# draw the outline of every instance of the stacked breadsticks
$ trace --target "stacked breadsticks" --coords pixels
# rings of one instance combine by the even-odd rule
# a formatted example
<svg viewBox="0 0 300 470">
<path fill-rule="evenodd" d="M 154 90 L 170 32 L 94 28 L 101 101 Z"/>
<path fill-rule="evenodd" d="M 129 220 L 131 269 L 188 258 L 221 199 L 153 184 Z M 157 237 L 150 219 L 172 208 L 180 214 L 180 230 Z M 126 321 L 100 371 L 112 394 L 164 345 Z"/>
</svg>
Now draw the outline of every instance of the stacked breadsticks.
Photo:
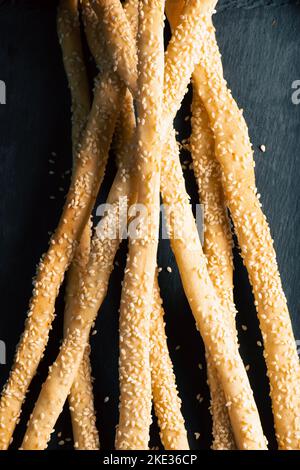
<svg viewBox="0 0 300 470">
<path fill-rule="evenodd" d="M 130 0 L 81 0 L 61 0 L 58 12 L 58 29 L 63 58 L 72 98 L 72 132 L 74 161 L 71 185 L 58 227 L 51 239 L 49 250 L 40 261 L 26 325 L 8 381 L 2 393 L 0 404 L 0 449 L 8 449 L 27 390 L 43 355 L 54 315 L 55 301 L 65 273 L 68 268 L 63 342 L 33 409 L 21 449 L 42 450 L 46 448 L 57 420 L 68 397 L 76 449 L 96 450 L 100 447 L 95 413 L 89 353 L 89 335 L 106 294 L 115 256 L 125 230 L 128 235 L 128 254 L 123 283 L 120 309 L 119 348 L 120 404 L 115 443 L 117 450 L 148 450 L 152 400 L 160 429 L 161 440 L 165 449 L 182 450 L 189 449 L 186 429 L 167 343 L 157 270 L 161 194 L 172 248 L 176 259 L 184 289 L 206 349 L 213 422 L 213 449 L 268 449 L 247 374 L 240 356 L 235 323 L 236 311 L 233 298 L 232 238 L 228 212 L 229 208 L 253 288 L 264 341 L 278 444 L 283 449 L 300 449 L 300 367 L 269 229 L 256 195 L 253 158 L 245 122 L 224 81 L 221 62 L 211 20 L 217 0 L 166 0 Z M 191 154 L 201 202 L 205 205 L 204 220 L 205 228 L 203 249 L 185 186 L 173 122 L 192 76 L 193 84 Z M 110 146 L 116 158 L 117 171 L 107 199 L 107 210 L 96 229 L 92 232 L 90 217 L 104 173 Z M 81 40 L 83 23 L 88 45 L 99 71 L 95 81 L 92 106 Z M 164 54 L 164 7 L 172 28 L 172 37 Z"/>
</svg>

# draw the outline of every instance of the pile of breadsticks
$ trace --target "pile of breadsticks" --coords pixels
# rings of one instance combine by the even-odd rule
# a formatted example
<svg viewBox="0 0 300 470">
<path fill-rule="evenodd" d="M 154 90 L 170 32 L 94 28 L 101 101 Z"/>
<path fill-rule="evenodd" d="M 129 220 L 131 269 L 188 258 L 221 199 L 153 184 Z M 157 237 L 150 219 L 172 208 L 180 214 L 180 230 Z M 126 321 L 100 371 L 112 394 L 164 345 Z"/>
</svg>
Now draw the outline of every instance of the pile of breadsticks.
<svg viewBox="0 0 300 470">
<path fill-rule="evenodd" d="M 236 311 L 233 295 L 232 234 L 230 215 L 252 286 L 264 344 L 264 353 L 269 379 L 276 435 L 279 449 L 300 449 L 300 366 L 285 297 L 282 288 L 269 227 L 261 208 L 255 182 L 253 153 L 245 121 L 223 77 L 222 65 L 212 21 L 216 0 L 89 0 L 61 0 L 58 9 L 57 29 L 72 100 L 73 171 L 70 187 L 58 226 L 51 238 L 48 249 L 39 262 L 25 327 L 8 380 L 2 392 L 0 404 L 0 449 L 7 449 L 12 441 L 28 389 L 43 356 L 54 316 L 55 302 L 66 273 L 66 298 L 63 341 L 33 408 L 21 448 L 35 450 L 45 449 L 64 405 L 68 399 L 76 449 L 96 450 L 100 447 L 94 407 L 90 359 L 89 335 L 106 294 L 115 256 L 123 237 L 124 226 L 128 234 L 128 253 L 122 288 L 119 325 L 119 373 L 120 387 L 119 422 L 116 430 L 115 445 L 118 450 L 148 449 L 152 404 L 159 423 L 161 440 L 165 449 L 186 450 L 189 446 L 172 364 L 168 350 L 157 272 L 161 196 L 170 240 L 188 302 L 205 345 L 213 427 L 213 449 L 268 449 L 246 370 L 240 355 L 235 322 Z M 191 79 L 193 90 L 190 148 L 200 201 L 204 206 L 204 241 L 202 245 L 185 186 L 173 122 Z M 107 209 L 96 229 L 92 230 L 91 215 L 102 182 L 111 146 L 118 166 L 107 200 Z M 82 43 L 83 31 L 98 70 L 91 95 Z M 164 39 L 164 22 L 169 21 L 172 35 L 165 51 Z"/>
</svg>

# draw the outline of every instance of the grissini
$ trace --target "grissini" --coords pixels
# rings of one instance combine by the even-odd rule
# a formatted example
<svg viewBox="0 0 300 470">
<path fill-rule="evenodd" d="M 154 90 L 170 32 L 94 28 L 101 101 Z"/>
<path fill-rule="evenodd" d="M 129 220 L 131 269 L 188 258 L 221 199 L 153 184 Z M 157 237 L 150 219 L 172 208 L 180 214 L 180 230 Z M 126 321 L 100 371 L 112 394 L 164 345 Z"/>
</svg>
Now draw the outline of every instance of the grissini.
<svg viewBox="0 0 300 470">
<path fill-rule="evenodd" d="M 259 417 L 247 375 L 238 351 L 238 346 L 232 336 L 228 312 L 220 303 L 208 274 L 206 264 L 193 215 L 189 206 L 182 174 L 176 163 L 180 164 L 174 132 L 168 139 L 165 150 L 172 164 L 173 173 L 169 174 L 168 184 L 163 184 L 163 178 L 167 172 L 164 167 L 167 161 L 162 165 L 162 185 L 161 190 L 165 205 L 172 205 L 172 210 L 167 210 L 170 226 L 171 243 L 178 264 L 186 294 L 207 349 L 212 356 L 224 390 L 237 445 L 242 449 L 266 449 L 267 444 L 261 426 Z M 182 78 L 192 73 L 193 65 L 203 53 L 206 35 L 209 31 L 209 23 L 215 2 L 190 0 L 186 5 L 180 20 L 180 25 L 175 29 L 166 54 L 165 79 L 165 91 L 163 105 L 167 111 L 166 116 L 175 114 L 178 107 L 177 99 L 183 96 L 175 92 L 177 83 L 181 90 L 185 91 L 186 83 Z M 174 220 L 177 221 L 177 227 L 185 227 L 184 233 L 175 238 Z M 170 123 L 167 118 L 162 120 L 166 125 L 162 130 L 162 135 L 167 137 Z M 180 63 L 182 67 L 179 75 L 176 67 Z M 170 89 L 170 83 L 174 84 L 174 88 Z M 171 185 L 172 191 L 168 192 Z M 199 294 L 204 292 L 204 296 Z"/>
<path fill-rule="evenodd" d="M 207 266 L 209 274 L 220 300 L 224 303 L 230 316 L 229 320 L 232 326 L 233 335 L 237 337 L 235 322 L 236 311 L 233 296 L 233 272 L 232 249 L 232 237 L 222 185 L 220 167 L 214 156 L 214 136 L 210 126 L 208 115 L 200 99 L 195 91 L 192 104 L 192 131 L 190 139 L 190 147 L 193 163 L 193 167 L 198 187 L 200 200 L 204 206 L 204 239 L 203 250 L 208 262 Z M 213 439 L 212 450 L 232 450 L 236 448 L 224 393 L 211 357 L 207 353 L 207 374 L 211 397 L 212 431 Z M 166 0 L 166 12 L 172 28 L 175 27 L 185 2 L 176 2 L 175 9 L 173 0 Z M 222 73 L 222 64 L 220 63 L 220 73 Z"/>
<path fill-rule="evenodd" d="M 204 239 L 203 250 L 208 262 L 208 272 L 219 297 L 230 314 L 233 334 L 237 337 L 235 322 L 236 311 L 233 296 L 233 276 L 232 239 L 230 225 L 222 185 L 220 167 L 214 156 L 214 136 L 210 127 L 208 115 L 196 91 L 193 96 L 192 107 L 192 131 L 190 139 L 190 147 L 193 163 L 193 167 L 196 179 L 201 203 L 204 205 Z M 207 373 L 211 399 L 211 410 L 213 427 L 212 432 L 213 437 L 212 450 L 232 450 L 236 448 L 225 399 L 224 393 L 211 358 L 207 353 Z M 175 11 L 173 0 L 166 0 L 166 12 L 173 30 L 176 26 L 180 15 Z M 176 3 L 176 8 L 181 13 L 185 1 Z M 220 62 L 220 73 L 222 73 L 222 66 Z"/>
<path fill-rule="evenodd" d="M 154 327 L 160 343 L 155 345 L 155 339 L 151 340 L 152 350 L 150 358 L 154 405 L 161 425 L 161 435 L 165 448 L 181 450 L 188 449 L 186 434 L 184 423 L 180 410 L 180 401 L 176 388 L 175 378 L 172 372 L 172 365 L 168 353 L 165 335 L 163 328 L 163 321 L 159 319 L 158 315 L 164 316 L 160 305 L 154 305 L 150 320 L 154 322 Z M 114 256 L 120 241 L 105 236 L 105 232 L 101 231 L 99 240 L 97 236 L 91 250 L 93 261 L 83 279 L 79 291 L 78 305 L 72 319 L 71 327 L 77 324 L 78 329 L 83 330 L 82 341 L 86 341 L 93 321 L 105 296 Z M 35 410 L 21 449 L 42 449 L 47 445 L 44 439 L 45 423 L 48 419 L 49 403 L 53 403 L 49 419 L 53 419 L 53 410 L 61 409 L 66 398 L 74 376 L 84 350 L 83 346 L 74 353 L 75 343 L 64 343 L 56 364 L 58 369 L 54 376 L 50 374 L 48 381 L 44 384 L 47 400 L 39 402 L 40 413 Z M 128 197 L 128 171 L 124 165 L 132 151 L 131 146 L 127 147 L 124 143 L 124 137 L 127 143 L 131 141 L 132 136 L 135 125 L 131 94 L 126 94 L 127 98 L 123 106 L 120 121 L 125 124 L 117 134 L 116 150 L 118 154 L 118 161 L 123 162 L 123 166 L 119 174 L 121 178 L 116 178 L 108 200 L 111 204 L 114 200 L 119 203 L 118 197 Z M 170 411 L 170 404 L 165 402 L 166 396 L 171 397 L 173 405 L 173 413 L 164 414 L 163 405 Z M 117 224 L 117 217 L 111 214 L 111 224 L 104 223 L 109 230 Z M 69 359 L 63 369 L 61 358 Z M 55 402 L 58 391 L 62 398 Z M 46 431 L 49 440 L 51 426 Z M 110 253 L 110 256 L 101 256 L 101 253 Z M 77 346 L 82 343 L 79 338 Z M 101 292 L 99 296 L 99 286 L 101 286 Z M 87 317 L 91 318 L 87 324 Z M 76 363 L 73 359 L 75 353 Z M 167 383 L 167 377 L 171 378 Z M 91 300 L 90 305 L 87 299 Z M 76 320 L 80 318 L 80 323 Z M 84 335 L 85 327 L 87 330 Z"/>
<path fill-rule="evenodd" d="M 93 237 L 89 259 L 84 276 L 82 277 L 67 332 L 56 360 L 50 368 L 47 379 L 44 383 L 28 424 L 21 448 L 25 450 L 41 450 L 45 449 L 50 438 L 52 430 L 68 396 L 84 354 L 89 338 L 90 331 L 96 318 L 98 310 L 106 295 L 110 274 L 112 270 L 114 258 L 120 242 L 119 233 L 115 227 L 119 227 L 119 215 L 123 212 L 127 202 L 126 194 L 128 192 L 126 188 L 129 183 L 127 173 L 120 170 L 117 175 L 117 179 L 111 190 L 107 201 L 108 209 L 97 228 L 96 233 Z M 112 237 L 112 231 L 116 233 L 116 237 Z"/>
<path fill-rule="evenodd" d="M 48 415 L 42 411 L 47 409 L 45 404 L 42 400 L 37 404 L 41 412 L 35 412 L 29 425 L 30 430 L 26 435 L 22 445 L 24 449 L 42 448 L 46 445 L 47 435 L 49 436 L 51 425 L 45 428 L 45 419 L 48 419 Z M 92 275 L 96 283 L 104 288 L 107 284 L 109 277 L 113 256 L 110 258 L 111 263 L 110 267 L 106 256 L 99 257 L 99 252 L 110 252 L 116 249 L 116 242 L 105 238 L 92 248 L 95 270 L 88 270 L 88 276 Z M 53 395 L 53 400 L 56 400 L 56 391 L 60 389 L 60 397 L 65 393 L 64 399 L 57 400 L 54 404 L 54 409 L 59 410 L 63 403 L 68 393 L 67 380 L 70 388 L 72 381 L 72 367 L 75 374 L 76 369 L 76 364 L 72 359 L 68 361 L 68 366 L 49 377 L 48 381 L 44 386 L 48 393 L 44 394 L 49 397 Z M 85 279 L 84 286 L 84 292 L 80 297 L 80 307 L 77 311 L 78 315 L 74 318 L 80 317 L 81 324 L 80 329 L 85 329 L 87 317 L 92 318 L 96 316 L 101 300 L 104 296 L 104 290 L 101 291 L 100 300 L 94 295 L 95 284 L 92 283 Z M 184 439 L 185 430 L 183 426 L 181 430 L 178 424 L 183 422 L 183 418 L 179 416 L 168 423 L 168 427 L 161 431 L 167 436 L 168 431 L 171 437 L 165 441 L 168 446 L 173 449 L 178 445 L 183 448 L 188 448 L 188 443 Z M 69 344 L 70 352 L 67 344 L 63 345 L 59 358 L 68 358 L 72 352 L 74 344 Z M 127 116 L 128 125 L 123 136 L 128 134 L 129 129 L 134 129 L 134 119 L 128 119 L 130 115 L 130 109 L 124 109 L 124 116 Z M 121 183 L 127 183 L 126 178 L 126 172 L 123 168 L 120 172 L 122 176 L 120 181 L 115 184 L 115 190 L 119 187 L 119 195 L 123 195 L 120 191 Z M 169 387 L 174 389 L 169 392 L 174 399 L 177 395 L 175 383 L 170 382 Z M 93 304 L 88 305 L 88 313 L 87 311 L 85 299 L 94 299 Z M 77 360 L 80 360 L 79 354 L 84 350 L 82 348 L 76 352 Z M 58 368 L 62 366 L 62 361 L 57 361 Z M 134 117 L 132 110 L 133 108 L 131 102 L 131 116 Z M 50 418 L 54 423 L 56 418 L 52 416 Z M 160 385 L 158 383 L 155 389 L 159 390 Z M 89 330 L 92 322 L 91 320 L 88 325 Z M 168 390 L 166 382 L 165 383 L 166 391 Z M 93 308 L 94 314 L 90 315 Z M 124 150 L 124 145 L 120 148 Z M 159 376 L 155 376 L 159 381 Z M 133 151 L 130 147 L 128 150 Z M 41 420 L 42 424 L 40 424 L 39 419 Z M 121 122 L 126 122 L 121 119 Z"/>
<path fill-rule="evenodd" d="M 164 320 L 164 310 L 162 304 L 157 277 L 157 275 L 154 282 L 153 300 L 153 304 L 151 312 L 150 333 L 150 354 L 151 378 L 154 410 L 157 417 L 160 430 L 160 435 L 163 445 L 166 450 L 189 450 L 189 446 L 185 426 L 184 419 L 181 412 L 181 401 L 178 394 L 173 367 L 168 348 Z"/>
<path fill-rule="evenodd" d="M 134 186 L 137 192 L 137 203 L 143 210 L 139 220 L 136 233 L 132 235 L 129 230 L 129 249 L 123 283 L 120 310 L 119 376 L 120 383 L 119 423 L 116 432 L 116 449 L 121 450 L 148 450 L 151 419 L 151 382 L 150 359 L 150 314 L 156 265 L 160 211 L 160 159 L 161 149 L 160 130 L 161 126 L 164 66 L 164 43 L 163 39 L 164 17 L 164 0 L 148 0 L 147 2 L 139 1 L 139 15 L 137 40 L 138 60 L 138 73 L 136 102 L 137 124 L 135 139 L 137 156 Z"/>
<path fill-rule="evenodd" d="M 156 275 L 154 283 L 153 298 L 153 303 L 150 320 L 150 357 L 151 379 L 154 410 L 158 420 L 161 440 L 166 450 L 188 450 L 189 448 L 184 420 L 181 411 L 181 402 L 178 392 L 172 363 L 169 354 L 164 322 L 164 312 L 159 291 L 158 281 Z M 137 36 L 138 19 L 137 10 L 138 4 L 138 0 L 128 0 L 124 5 L 126 16 L 131 26 L 134 38 Z M 133 105 L 130 110 L 128 109 L 126 114 L 129 125 L 134 123 L 134 114 Z M 128 120 L 131 112 L 132 118 Z M 121 153 L 119 148 L 117 154 Z"/>
<path fill-rule="evenodd" d="M 119 165 L 119 170 L 107 201 L 111 208 L 101 223 L 102 228 L 93 238 L 84 274 L 77 279 L 77 295 L 73 296 L 71 305 L 67 309 L 68 322 L 65 331 L 65 337 L 58 356 L 50 370 L 28 424 L 27 429 L 22 445 L 22 449 L 44 449 L 47 445 L 52 429 L 70 391 L 70 403 L 75 421 L 76 431 L 84 431 L 79 436 L 76 432 L 75 441 L 75 449 L 88 445 L 90 449 L 96 442 L 94 433 L 87 433 L 86 425 L 91 427 L 95 417 L 90 406 L 79 424 L 77 420 L 78 416 L 91 392 L 91 382 L 88 386 L 88 395 L 82 394 L 78 398 L 78 392 L 84 392 L 81 388 L 84 379 L 83 374 L 89 371 L 89 364 L 80 362 L 85 356 L 88 345 L 87 339 L 99 308 L 105 296 L 110 273 L 113 267 L 113 262 L 119 243 L 119 237 L 111 241 L 106 239 L 106 233 L 114 224 L 117 226 L 119 198 L 123 198 L 127 193 L 128 182 L 127 173 L 122 169 L 126 168 L 127 163 L 120 158 Z M 104 43 L 97 36 L 98 30 L 93 13 L 87 0 L 83 4 L 83 17 L 89 46 L 100 70 L 101 75 L 112 77 L 112 86 L 119 81 L 109 71 L 110 66 L 106 59 Z M 117 115 L 123 93 L 123 87 L 115 86 L 114 100 L 111 100 L 112 109 L 116 109 Z M 129 155 L 128 143 L 123 142 L 122 151 L 123 155 Z M 127 111 L 128 95 L 123 105 L 122 109 Z M 116 119 L 111 122 L 113 132 Z M 83 395 L 84 403 L 79 401 Z M 43 424 L 38 424 L 40 419 Z"/>
<path fill-rule="evenodd" d="M 207 266 L 209 274 L 220 300 L 225 306 L 230 316 L 230 321 L 233 335 L 237 338 L 237 333 L 235 323 L 235 317 L 236 311 L 233 296 L 233 279 L 232 238 L 230 226 L 222 185 L 219 165 L 214 156 L 214 137 L 209 125 L 208 115 L 198 95 L 194 93 L 192 105 L 192 131 L 190 139 L 190 148 L 192 156 L 193 166 L 199 192 L 200 200 L 204 207 L 204 239 L 203 250 L 208 262 Z M 207 373 L 211 399 L 211 409 L 213 425 L 213 438 L 212 449 L 217 450 L 235 450 L 235 444 L 223 390 L 213 364 L 212 358 L 207 353 Z"/>
<path fill-rule="evenodd" d="M 135 94 L 137 93 L 137 58 L 136 41 L 132 31 L 128 26 L 126 12 L 121 4 L 120 0 L 91 0 L 91 4 L 97 14 L 98 19 L 103 26 L 103 30 L 113 63 L 113 68 L 123 79 L 127 87 Z"/>
<path fill-rule="evenodd" d="M 164 311 L 158 283 L 157 272 L 154 282 L 153 299 L 153 303 L 150 320 L 150 357 L 151 379 L 154 410 L 157 417 L 160 430 L 160 435 L 163 445 L 166 450 L 189 450 L 189 445 L 184 420 L 181 411 L 181 401 L 178 392 L 172 362 L 169 353 L 164 321 Z M 137 34 L 138 20 L 137 10 L 138 0 L 130 0 L 125 3 L 124 8 L 127 18 L 130 23 L 134 38 Z"/>
<path fill-rule="evenodd" d="M 260 450 L 267 449 L 267 444 L 262 429 L 258 413 L 243 362 L 239 354 L 238 346 L 232 334 L 226 307 L 220 302 L 208 273 L 206 258 L 203 254 L 198 232 L 189 203 L 186 191 L 179 158 L 179 151 L 176 142 L 173 138 L 168 140 L 164 151 L 162 163 L 164 168 L 161 189 L 167 220 L 169 227 L 171 244 L 179 269 L 183 286 L 197 325 L 209 354 L 217 371 L 221 385 L 224 391 L 236 444 L 239 449 L 248 450 Z M 185 227 L 181 232 L 180 227 Z"/>
<path fill-rule="evenodd" d="M 61 0 L 58 7 L 57 16 L 57 29 L 62 50 L 65 69 L 71 93 L 72 105 L 72 132 L 73 154 L 75 158 L 90 109 L 90 99 L 89 86 L 82 48 L 78 4 L 78 0 Z M 99 450 L 99 438 L 96 423 L 90 361 L 89 356 L 91 346 L 87 345 L 83 358 L 69 396 L 69 406 L 72 423 L 74 446 L 79 450 Z M 83 275 L 89 257 L 91 237 L 91 225 L 90 220 L 84 229 L 78 246 L 75 251 L 74 258 L 68 272 L 65 298 L 66 304 L 64 315 L 64 329 L 66 334 L 74 306 L 74 301 L 80 280 Z M 76 157 L 72 163 L 76 166 Z"/>
<path fill-rule="evenodd" d="M 300 365 L 286 299 L 283 290 L 269 226 L 260 204 L 255 181 L 253 151 L 250 141 L 247 126 L 242 114 L 232 96 L 223 77 L 218 74 L 220 57 L 213 28 L 211 28 L 206 47 L 193 76 L 194 84 L 207 110 L 215 138 L 215 154 L 221 166 L 224 191 L 237 235 L 243 258 L 252 286 L 264 343 L 264 352 L 270 383 L 271 395 L 277 440 L 280 449 L 293 450 L 300 449 Z"/>
<path fill-rule="evenodd" d="M 48 251 L 40 260 L 34 282 L 34 287 L 24 332 L 19 343 L 10 375 L 1 395 L 0 406 L 0 449 L 7 449 L 12 439 L 12 435 L 19 418 L 21 408 L 29 386 L 44 352 L 54 315 L 55 300 L 67 269 L 73 257 L 75 249 L 89 218 L 104 173 L 113 131 L 113 123 L 116 119 L 123 88 L 118 79 L 107 73 L 97 80 L 95 88 L 95 96 L 78 154 L 76 166 L 58 227 L 51 239 Z"/>
</svg>

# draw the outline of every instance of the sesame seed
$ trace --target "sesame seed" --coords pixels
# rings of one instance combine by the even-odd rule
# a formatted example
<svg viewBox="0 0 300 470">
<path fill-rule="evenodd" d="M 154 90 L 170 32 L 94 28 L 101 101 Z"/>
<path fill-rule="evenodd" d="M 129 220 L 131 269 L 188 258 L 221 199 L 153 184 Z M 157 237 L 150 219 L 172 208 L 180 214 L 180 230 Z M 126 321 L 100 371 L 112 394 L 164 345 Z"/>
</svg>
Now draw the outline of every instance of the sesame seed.
<svg viewBox="0 0 300 470">
<path fill-rule="evenodd" d="M 264 152 L 262 153 L 266 152 L 266 147 L 263 143 L 261 146 L 260 144 L 260 148 L 261 152 Z"/>
</svg>

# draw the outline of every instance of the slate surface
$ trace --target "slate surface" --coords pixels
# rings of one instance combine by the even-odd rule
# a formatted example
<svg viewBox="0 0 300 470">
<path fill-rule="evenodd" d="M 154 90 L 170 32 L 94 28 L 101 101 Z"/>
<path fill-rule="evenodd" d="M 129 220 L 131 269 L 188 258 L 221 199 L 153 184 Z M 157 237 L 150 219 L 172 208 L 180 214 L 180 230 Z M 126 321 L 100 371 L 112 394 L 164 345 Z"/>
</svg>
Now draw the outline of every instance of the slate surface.
<svg viewBox="0 0 300 470">
<path fill-rule="evenodd" d="M 5 341 L 7 350 L 7 365 L 0 365 L 0 386 L 6 381 L 18 339 L 22 330 L 32 286 L 31 279 L 40 256 L 46 250 L 49 234 L 57 223 L 69 181 L 69 171 L 71 164 L 70 121 L 70 99 L 56 34 L 55 16 L 56 12 L 55 1 L 0 1 L 0 77 L 7 85 L 7 105 L 0 105 L 0 277 L 1 295 L 0 340 Z M 224 73 L 236 99 L 244 110 L 255 152 L 257 182 L 265 212 L 269 219 L 275 241 L 283 283 L 288 300 L 296 337 L 300 339 L 300 323 L 298 286 L 300 278 L 299 257 L 300 253 L 299 192 L 300 107 L 292 103 L 292 82 L 300 78 L 300 10 L 295 1 L 224 1 L 220 3 L 214 19 L 219 43 L 223 55 Z M 172 275 L 164 269 L 159 278 L 165 303 L 170 352 L 174 363 L 192 450 L 209 448 L 211 423 L 208 407 L 209 400 L 205 372 L 197 366 L 204 363 L 203 347 L 187 304 L 168 243 L 164 241 L 159 250 L 159 265 L 165 268 L 169 265 L 173 267 Z M 121 266 L 113 271 L 108 296 L 103 305 L 97 323 L 98 334 L 92 337 L 92 357 L 96 406 L 103 450 L 112 448 L 118 413 L 118 379 L 117 372 L 118 350 L 118 310 L 125 245 L 117 257 Z M 249 374 L 271 448 L 275 447 L 262 351 L 256 343 L 260 338 L 247 275 L 235 248 L 235 290 L 242 355 L 250 368 Z M 61 336 L 62 301 L 60 296 L 57 305 L 57 317 L 45 357 L 33 382 L 15 438 L 14 448 L 20 444 L 25 425 L 49 365 L 55 357 Z M 57 424 L 50 448 L 59 449 L 57 433 L 61 431 L 63 439 L 72 436 L 68 411 L 64 411 Z M 188 134 L 188 125 L 183 121 L 189 110 L 190 95 L 185 100 L 183 110 L 175 121 L 182 137 Z M 186 171 L 187 187 L 196 202 L 195 183 L 190 171 Z M 99 200 L 103 200 L 114 172 L 111 165 Z M 154 424 L 151 445 L 159 445 L 157 430 Z M 266 144 L 267 152 L 262 154 L 257 147 Z M 200 404 L 195 397 L 198 393 L 205 398 Z M 248 331 L 240 330 L 241 323 L 247 325 Z M 195 439 L 194 432 L 201 432 L 200 440 Z M 103 402 L 106 396 L 111 397 L 107 404 Z M 71 442 L 62 448 L 73 447 Z"/>
</svg>

